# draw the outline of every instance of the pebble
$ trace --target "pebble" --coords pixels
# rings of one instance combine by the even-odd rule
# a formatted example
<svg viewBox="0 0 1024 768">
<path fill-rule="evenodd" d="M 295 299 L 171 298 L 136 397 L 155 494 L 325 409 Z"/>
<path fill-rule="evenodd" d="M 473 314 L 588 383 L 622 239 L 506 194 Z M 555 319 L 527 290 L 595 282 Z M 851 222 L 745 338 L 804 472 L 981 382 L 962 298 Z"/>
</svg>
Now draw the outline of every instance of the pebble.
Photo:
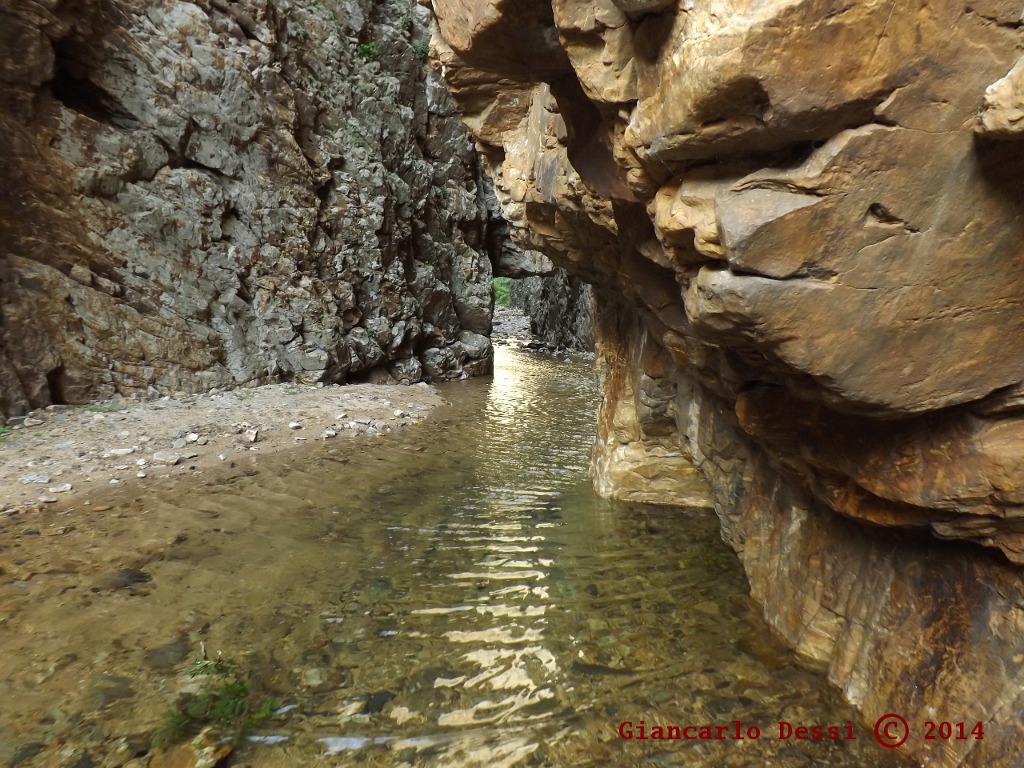
<svg viewBox="0 0 1024 768">
<path fill-rule="evenodd" d="M 310 687 L 317 687 L 323 684 L 325 680 L 322 670 L 316 668 L 312 668 L 303 671 L 302 676 L 302 681 L 305 686 Z"/>
<path fill-rule="evenodd" d="M 120 480 L 116 478 L 112 478 L 107 482 L 110 484 L 119 484 Z"/>
<path fill-rule="evenodd" d="M 152 458 L 155 463 L 169 466 L 173 466 L 179 463 L 182 457 L 178 454 L 169 452 L 157 452 L 153 454 Z"/>
<path fill-rule="evenodd" d="M 62 493 L 71 491 L 73 487 L 71 483 L 65 483 L 58 485 L 54 486 L 47 489 L 50 493 Z"/>
<path fill-rule="evenodd" d="M 43 495 L 38 498 L 38 501 L 45 503 L 55 503 L 59 500 L 53 496 Z"/>
<path fill-rule="evenodd" d="M 197 445 L 203 446 L 207 445 L 209 441 L 208 437 L 204 436 L 199 436 L 196 442 Z"/>
<path fill-rule="evenodd" d="M 187 434 L 184 441 L 188 444 L 194 444 L 199 440 L 200 436 L 199 434 L 193 432 Z"/>
<path fill-rule="evenodd" d="M 139 471 L 136 473 L 136 477 L 141 478 L 145 478 L 148 474 L 144 471 Z"/>
<path fill-rule="evenodd" d="M 297 422 L 291 421 L 293 422 L 289 422 L 288 427 L 293 430 L 301 429 L 301 425 Z"/>
<path fill-rule="evenodd" d="M 92 421 L 97 422 L 102 421 L 106 419 L 106 418 L 105 414 L 97 413 L 92 415 Z"/>
<path fill-rule="evenodd" d="M 192 459 L 198 457 L 198 452 L 191 450 L 192 451 L 187 451 L 182 454 L 183 459 Z"/>
<path fill-rule="evenodd" d="M 218 454 L 218 459 L 222 461 L 226 460 L 227 458 L 226 454 L 225 454 L 221 453 L 223 454 Z"/>
<path fill-rule="evenodd" d="M 31 427 L 40 426 L 45 423 L 42 420 L 30 417 L 26 417 L 22 424 L 26 427 Z"/>
<path fill-rule="evenodd" d="M 50 481 L 50 477 L 45 475 L 26 475 L 18 479 L 23 484 L 48 484 Z"/>
<path fill-rule="evenodd" d="M 122 448 L 112 449 L 107 453 L 111 456 L 123 457 L 135 453 L 135 447 L 128 448 Z"/>
<path fill-rule="evenodd" d="M 335 418 L 340 420 L 341 419 L 347 418 L 347 412 L 343 411 L 337 414 Z"/>
<path fill-rule="evenodd" d="M 134 586 L 152 581 L 151 575 L 137 569 L 127 568 L 123 568 L 103 576 L 96 583 L 96 588 L 112 590 L 130 588 Z"/>
<path fill-rule="evenodd" d="M 396 409 L 394 412 L 394 416 L 398 418 L 408 417 L 406 416 L 410 415 L 406 413 L 400 409 Z"/>
<path fill-rule="evenodd" d="M 323 434 L 324 439 L 333 438 L 337 436 L 337 432 L 333 429 L 326 429 Z"/>
<path fill-rule="evenodd" d="M 258 441 L 259 431 L 258 429 L 249 430 L 245 433 L 247 440 L 251 443 L 255 443 Z"/>
<path fill-rule="evenodd" d="M 187 444 L 186 438 L 179 438 L 172 441 L 172 449 L 180 449 L 184 448 Z"/>
</svg>

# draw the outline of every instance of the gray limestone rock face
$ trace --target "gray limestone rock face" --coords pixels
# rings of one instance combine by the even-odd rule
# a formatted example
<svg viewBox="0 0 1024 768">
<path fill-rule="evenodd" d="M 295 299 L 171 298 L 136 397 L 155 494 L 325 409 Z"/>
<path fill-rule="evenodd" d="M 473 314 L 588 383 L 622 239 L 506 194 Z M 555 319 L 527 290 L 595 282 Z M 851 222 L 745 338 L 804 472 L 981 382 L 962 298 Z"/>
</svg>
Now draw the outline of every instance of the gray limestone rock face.
<svg viewBox="0 0 1024 768">
<path fill-rule="evenodd" d="M 551 276 L 533 276 L 511 282 L 510 297 L 511 305 L 520 309 L 530 317 L 532 331 L 545 342 L 581 351 L 591 351 L 594 347 L 593 289 L 590 285 L 560 269 L 556 269 Z"/>
<path fill-rule="evenodd" d="M 460 346 L 438 357 L 434 351 L 460 345 L 460 332 L 489 335 L 491 320 L 491 255 L 508 247 L 483 187 L 487 182 L 455 108 L 422 53 L 428 37 L 426 10 L 411 2 L 284 0 L 82 0 L 0 0 L 0 35 L 6 51 L 0 69 L 0 349 L 0 414 L 8 415 L 47 405 L 132 393 L 191 391 L 277 380 L 342 382 L 394 371 L 402 380 L 461 377 Z"/>
</svg>

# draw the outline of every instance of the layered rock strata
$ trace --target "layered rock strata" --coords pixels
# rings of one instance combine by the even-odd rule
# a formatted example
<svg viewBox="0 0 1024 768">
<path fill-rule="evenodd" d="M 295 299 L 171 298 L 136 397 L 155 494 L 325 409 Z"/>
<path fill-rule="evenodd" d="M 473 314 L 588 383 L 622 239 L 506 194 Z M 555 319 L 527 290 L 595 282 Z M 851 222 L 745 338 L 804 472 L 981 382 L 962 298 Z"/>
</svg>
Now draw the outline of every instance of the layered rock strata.
<svg viewBox="0 0 1024 768">
<path fill-rule="evenodd" d="M 605 494 L 674 503 L 685 493 L 688 458 L 710 483 L 725 539 L 738 551 L 767 618 L 806 659 L 822 666 L 871 723 L 886 712 L 901 712 L 913 726 L 902 752 L 929 766 L 1017 766 L 1024 729 L 1024 579 L 1024 307 L 1017 295 L 1024 276 L 1024 204 L 1017 188 L 1024 173 L 1021 6 L 996 0 L 904 4 L 883 0 L 669 1 L 435 0 L 434 55 L 494 177 L 499 200 L 519 243 L 596 286 L 596 338 L 605 383 L 595 481 Z M 984 723 L 984 740 L 924 740 L 927 721 Z"/>
<path fill-rule="evenodd" d="M 324 381 L 437 379 L 490 370 L 491 250 L 503 248 L 472 147 L 451 103 L 426 61 L 426 10 L 403 0 L 383 4 L 357 0 L 0 0 L 0 178 L 0 414 L 112 395 L 197 390 L 273 380 Z"/>
</svg>

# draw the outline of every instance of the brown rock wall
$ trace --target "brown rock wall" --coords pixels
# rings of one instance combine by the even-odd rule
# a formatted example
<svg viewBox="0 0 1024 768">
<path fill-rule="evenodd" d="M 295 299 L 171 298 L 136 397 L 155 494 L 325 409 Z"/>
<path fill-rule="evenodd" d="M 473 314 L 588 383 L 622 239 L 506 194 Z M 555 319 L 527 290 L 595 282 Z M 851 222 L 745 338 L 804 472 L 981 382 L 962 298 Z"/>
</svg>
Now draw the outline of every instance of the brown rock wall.
<svg viewBox="0 0 1024 768">
<path fill-rule="evenodd" d="M 930 766 L 1017 765 L 1020 713 L 1019 636 L 1024 489 L 1020 388 L 1024 379 L 1024 306 L 1017 298 L 1024 241 L 1019 135 L 1021 10 L 1006 2 L 913 4 L 819 0 L 579 3 L 553 0 L 549 30 L 566 51 L 566 63 L 529 68 L 527 58 L 460 61 L 462 49 L 434 36 L 439 62 L 494 177 L 500 202 L 517 241 L 596 286 L 596 338 L 605 378 L 595 482 L 603 494 L 673 503 L 689 457 L 711 484 L 724 535 L 740 555 L 768 619 L 809 659 L 823 665 L 869 720 L 897 710 L 910 717 L 983 720 L 992 730 L 981 743 L 908 742 L 904 752 Z M 443 5 L 437 2 L 441 36 L 447 38 Z"/>
</svg>

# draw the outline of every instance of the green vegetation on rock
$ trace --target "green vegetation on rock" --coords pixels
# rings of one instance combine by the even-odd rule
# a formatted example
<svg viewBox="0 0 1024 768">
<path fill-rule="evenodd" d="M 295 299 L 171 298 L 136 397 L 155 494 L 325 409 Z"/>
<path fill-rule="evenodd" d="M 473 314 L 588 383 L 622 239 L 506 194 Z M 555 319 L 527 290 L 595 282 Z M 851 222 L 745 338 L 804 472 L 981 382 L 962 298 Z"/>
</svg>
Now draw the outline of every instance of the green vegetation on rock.
<svg viewBox="0 0 1024 768">
<path fill-rule="evenodd" d="M 498 277 L 493 279 L 493 286 L 495 301 L 495 305 L 505 307 L 510 306 L 510 289 L 511 279 L 504 277 Z"/>
<path fill-rule="evenodd" d="M 153 748 L 166 748 L 194 737 L 206 726 L 216 725 L 237 741 L 255 724 L 273 717 L 281 705 L 273 699 L 267 699 L 258 704 L 252 693 L 252 683 L 246 679 L 239 664 L 233 660 L 218 656 L 216 660 L 197 659 L 188 672 L 190 678 L 203 677 L 205 681 L 200 691 L 185 698 L 165 713 L 161 727 L 154 735 L 152 742 Z"/>
<path fill-rule="evenodd" d="M 379 45 L 375 42 L 369 42 L 369 43 L 358 45 L 357 50 L 358 54 L 366 61 L 369 62 L 377 60 L 379 53 Z"/>
</svg>

